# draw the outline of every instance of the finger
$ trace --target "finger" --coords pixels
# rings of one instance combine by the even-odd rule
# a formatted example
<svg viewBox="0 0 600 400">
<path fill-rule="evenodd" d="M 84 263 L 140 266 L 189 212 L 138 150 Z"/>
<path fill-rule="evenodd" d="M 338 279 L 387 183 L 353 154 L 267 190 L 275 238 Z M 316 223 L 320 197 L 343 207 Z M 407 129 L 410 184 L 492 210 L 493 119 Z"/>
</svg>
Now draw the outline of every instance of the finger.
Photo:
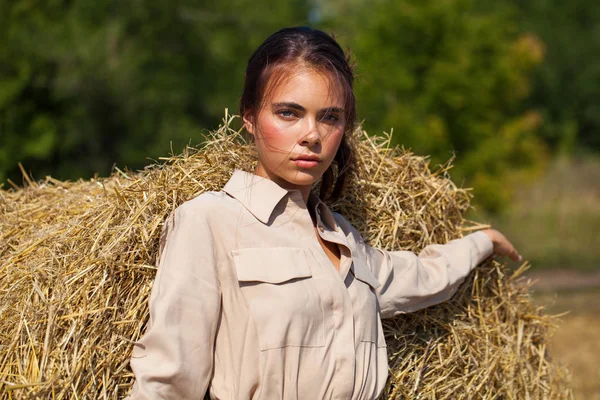
<svg viewBox="0 0 600 400">
<path fill-rule="evenodd" d="M 512 260 L 516 262 L 520 262 L 522 261 L 522 257 L 521 256 L 513 246 L 509 255 L 509 256 Z"/>
</svg>

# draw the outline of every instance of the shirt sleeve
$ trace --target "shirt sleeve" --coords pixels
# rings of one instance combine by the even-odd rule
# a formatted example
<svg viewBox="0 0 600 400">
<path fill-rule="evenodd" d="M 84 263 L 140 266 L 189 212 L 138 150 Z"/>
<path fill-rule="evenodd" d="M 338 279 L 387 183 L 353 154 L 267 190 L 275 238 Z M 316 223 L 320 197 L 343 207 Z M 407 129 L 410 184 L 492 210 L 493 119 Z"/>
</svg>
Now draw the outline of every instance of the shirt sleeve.
<svg viewBox="0 0 600 400">
<path fill-rule="evenodd" d="M 150 319 L 144 336 L 135 344 L 130 364 L 136 379 L 129 399 L 201 399 L 205 394 L 212 376 L 215 333 L 220 312 L 221 295 L 217 279 L 213 240 L 207 221 L 193 214 L 183 205 L 174 212 L 165 225 L 165 240 L 162 245 L 158 270 L 150 298 Z"/>
<path fill-rule="evenodd" d="M 444 301 L 450 298 L 471 270 L 493 253 L 493 244 L 489 237 L 483 232 L 477 232 L 460 239 L 453 240 L 443 245 L 430 245 L 425 248 L 418 255 L 407 251 L 386 251 L 366 246 L 367 262 L 371 270 L 381 285 L 377 290 L 378 299 L 382 318 L 390 318 L 402 313 L 412 312 Z"/>
</svg>

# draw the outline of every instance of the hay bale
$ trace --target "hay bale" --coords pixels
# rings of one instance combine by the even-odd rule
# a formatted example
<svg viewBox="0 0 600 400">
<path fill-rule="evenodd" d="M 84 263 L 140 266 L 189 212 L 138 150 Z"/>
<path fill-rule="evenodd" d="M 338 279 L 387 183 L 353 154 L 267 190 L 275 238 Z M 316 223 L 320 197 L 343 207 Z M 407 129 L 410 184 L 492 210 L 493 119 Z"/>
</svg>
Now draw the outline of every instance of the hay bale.
<svg viewBox="0 0 600 400">
<path fill-rule="evenodd" d="M 161 226 L 168 214 L 181 203 L 208 190 L 220 190 L 235 167 L 251 171 L 256 159 L 251 145 L 229 126 L 233 117 L 227 117 L 202 150 L 193 149 L 134 174 L 117 171 L 109 178 L 63 183 L 48 177 L 41 183 L 30 182 L 26 188 L 0 191 L 0 399 L 29 398 L 122 398 L 129 390 L 134 379 L 128 365 L 133 341 L 143 333 L 148 316 L 148 298 L 156 270 L 155 263 Z M 525 285 L 504 266 L 491 262 L 475 270 L 450 302 L 388 321 L 386 327 L 391 373 L 384 397 L 391 399 L 433 398 L 534 399 L 571 399 L 564 371 L 551 362 L 546 347 L 554 322 L 530 302 Z M 355 134 L 360 168 L 344 198 L 332 205 L 352 222 L 372 245 L 388 249 L 407 249 L 415 251 L 432 242 L 445 242 L 477 227 L 461 218 L 469 206 L 469 192 L 456 188 L 447 175 L 449 164 L 431 173 L 427 160 L 405 151 L 389 148 L 389 141 L 369 138 L 360 130 Z"/>
</svg>

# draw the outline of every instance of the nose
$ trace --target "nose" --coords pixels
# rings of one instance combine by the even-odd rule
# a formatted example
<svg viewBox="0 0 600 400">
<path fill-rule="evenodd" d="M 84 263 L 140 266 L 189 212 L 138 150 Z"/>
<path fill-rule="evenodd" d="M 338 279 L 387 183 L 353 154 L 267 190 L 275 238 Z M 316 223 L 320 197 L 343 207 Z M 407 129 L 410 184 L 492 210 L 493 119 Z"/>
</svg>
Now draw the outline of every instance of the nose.
<svg viewBox="0 0 600 400">
<path fill-rule="evenodd" d="M 299 144 L 308 147 L 310 147 L 320 143 L 321 141 L 321 135 L 318 128 L 316 121 L 311 121 L 308 127 L 308 132 L 302 136 L 299 141 Z"/>
</svg>

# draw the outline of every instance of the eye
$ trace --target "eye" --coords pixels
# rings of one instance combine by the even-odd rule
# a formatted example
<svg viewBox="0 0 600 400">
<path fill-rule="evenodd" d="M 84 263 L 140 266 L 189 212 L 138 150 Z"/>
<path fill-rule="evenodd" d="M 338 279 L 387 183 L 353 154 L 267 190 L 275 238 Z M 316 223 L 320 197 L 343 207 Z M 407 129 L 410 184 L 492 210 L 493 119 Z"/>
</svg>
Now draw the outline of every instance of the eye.
<svg viewBox="0 0 600 400">
<path fill-rule="evenodd" d="M 283 109 L 276 111 L 277 112 L 275 113 L 284 119 L 292 119 L 296 117 L 297 117 L 296 113 L 293 111 L 289 109 Z"/>
<path fill-rule="evenodd" d="M 339 122 L 340 118 L 338 114 L 336 113 L 325 113 L 320 119 L 320 121 L 329 124 L 335 124 Z"/>
</svg>

